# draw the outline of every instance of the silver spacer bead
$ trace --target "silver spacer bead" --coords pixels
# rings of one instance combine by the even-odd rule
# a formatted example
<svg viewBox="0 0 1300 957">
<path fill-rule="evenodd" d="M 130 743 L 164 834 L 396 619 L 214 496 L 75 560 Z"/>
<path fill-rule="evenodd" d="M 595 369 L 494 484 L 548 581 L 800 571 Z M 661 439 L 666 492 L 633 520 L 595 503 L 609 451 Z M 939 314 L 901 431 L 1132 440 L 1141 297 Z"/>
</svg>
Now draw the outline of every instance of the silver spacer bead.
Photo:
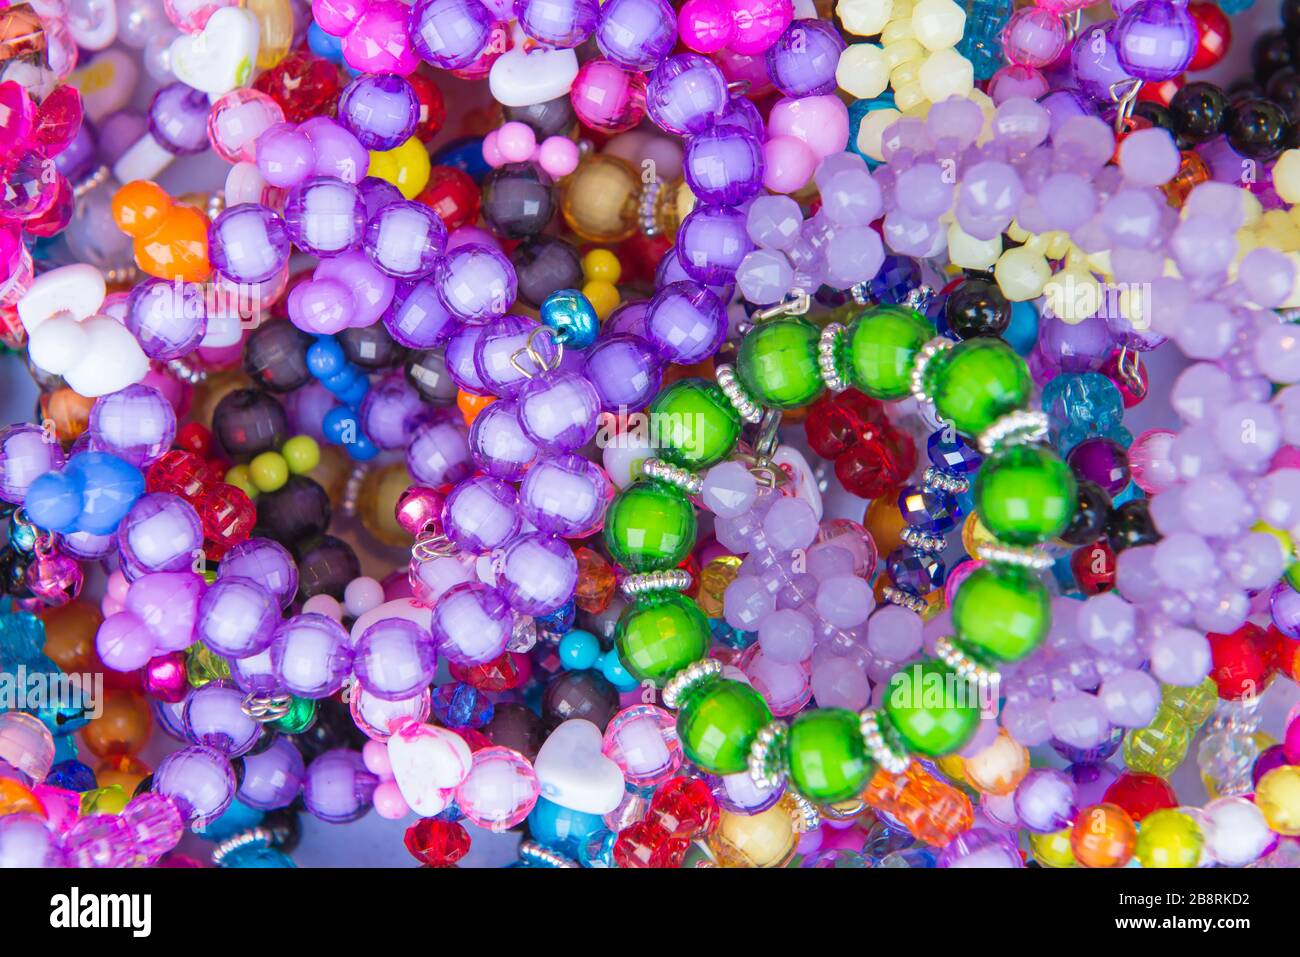
<svg viewBox="0 0 1300 957">
<path fill-rule="evenodd" d="M 260 723 L 267 723 L 279 720 L 288 714 L 292 707 L 293 697 L 288 694 L 277 694 L 253 692 L 246 696 L 241 704 L 241 709 L 245 715 L 252 718 Z"/>
<path fill-rule="evenodd" d="M 697 496 L 702 492 L 703 482 L 702 477 L 686 469 L 671 464 L 661 459 L 655 458 L 649 458 L 642 461 L 641 470 L 644 475 L 650 478 L 659 480 L 685 491 L 688 495 Z"/>
<path fill-rule="evenodd" d="M 343 493 L 340 509 L 345 516 L 352 517 L 356 515 L 361 488 L 370 467 L 364 463 L 357 463 L 353 467 L 348 477 Z"/>
<path fill-rule="evenodd" d="M 999 685 L 1001 681 L 1000 673 L 979 664 L 959 649 L 951 637 L 942 637 L 935 642 L 935 656 L 951 668 L 963 679 L 985 689 Z"/>
<path fill-rule="evenodd" d="M 249 830 L 241 832 L 216 844 L 211 853 L 211 860 L 214 865 L 219 867 L 227 856 L 235 851 L 251 845 L 260 843 L 268 847 L 275 847 L 279 842 L 272 830 L 259 826 Z"/>
<path fill-rule="evenodd" d="M 798 833 L 808 833 L 821 825 L 821 815 L 817 807 L 805 797 L 791 790 L 790 794 L 795 806 L 795 828 Z"/>
<path fill-rule="evenodd" d="M 939 355 L 953 347 L 953 341 L 943 337 L 935 337 L 927 342 L 919 351 L 915 358 L 910 378 L 910 393 L 919 402 L 923 404 L 929 403 L 933 400 L 924 389 L 924 376 L 929 363 Z"/>
<path fill-rule="evenodd" d="M 578 864 L 571 860 L 532 841 L 524 841 L 519 844 L 518 851 L 520 860 L 553 868 L 572 869 L 577 868 Z"/>
<path fill-rule="evenodd" d="M 72 187 L 74 198 L 79 199 L 109 179 L 111 174 L 110 168 L 106 165 L 102 165 Z"/>
<path fill-rule="evenodd" d="M 197 369 L 180 359 L 173 359 L 166 363 L 167 368 L 179 379 L 191 385 L 196 385 L 206 380 L 207 374 L 205 370 Z"/>
<path fill-rule="evenodd" d="M 655 179 L 643 186 L 639 198 L 639 213 L 640 227 L 643 234 L 648 237 L 652 237 L 659 233 L 655 219 L 655 208 L 659 194 L 663 186 L 661 180 Z"/>
<path fill-rule="evenodd" d="M 830 323 L 822 330 L 818 345 L 818 362 L 821 378 L 829 391 L 836 393 L 844 391 L 848 386 L 838 371 L 836 355 L 839 344 L 845 331 L 844 327 L 838 323 Z"/>
<path fill-rule="evenodd" d="M 722 364 L 717 367 L 715 375 L 716 381 L 730 403 L 746 423 L 757 424 L 761 421 L 763 409 L 746 392 L 737 377 L 733 367 L 729 364 Z"/>
<path fill-rule="evenodd" d="M 675 568 L 642 573 L 631 574 L 622 579 L 619 588 L 628 599 L 651 592 L 674 591 L 685 591 L 691 587 L 693 580 L 688 571 Z"/>
<path fill-rule="evenodd" d="M 949 494 L 963 494 L 969 489 L 969 481 L 963 476 L 931 466 L 925 470 L 922 485 L 929 489 L 936 489 Z"/>
<path fill-rule="evenodd" d="M 1055 560 L 1043 549 L 1039 548 L 1013 546 L 995 542 L 987 542 L 977 546 L 977 557 L 986 561 L 1014 565 L 1036 571 L 1044 571 L 1052 566 Z"/>
<path fill-rule="evenodd" d="M 925 307 L 935 295 L 934 291 L 930 286 L 923 284 L 910 290 L 903 301 L 902 305 L 919 312 L 923 312 Z"/>
<path fill-rule="evenodd" d="M 937 553 L 942 551 L 946 548 L 947 542 L 942 536 L 927 532 L 915 527 L 908 526 L 899 534 L 903 542 L 916 551 L 930 553 Z"/>
<path fill-rule="evenodd" d="M 891 774 L 903 774 L 911 764 L 910 757 L 895 750 L 886 740 L 880 728 L 878 716 L 873 709 L 865 709 L 859 713 L 859 729 L 868 752 L 881 768 Z"/>
<path fill-rule="evenodd" d="M 664 706 L 670 709 L 676 709 L 683 694 L 691 688 L 722 673 L 723 665 L 719 660 L 706 658 L 693 662 L 670 679 L 663 689 L 661 695 Z"/>
<path fill-rule="evenodd" d="M 785 743 L 788 738 L 788 730 L 784 722 L 774 721 L 761 728 L 752 742 L 747 761 L 749 775 L 754 784 L 761 789 L 774 789 L 779 786 L 785 775 L 784 760 L 784 751 Z"/>
<path fill-rule="evenodd" d="M 1040 441 L 1047 436 L 1049 427 L 1047 415 L 1041 411 L 1017 410 L 1001 417 L 980 434 L 977 444 L 982 454 L 988 455 L 1000 447 L 1007 447 Z"/>
<path fill-rule="evenodd" d="M 887 602 L 903 607 L 919 615 L 923 615 L 929 606 L 925 600 L 919 597 L 887 585 L 883 590 L 882 595 Z"/>
</svg>

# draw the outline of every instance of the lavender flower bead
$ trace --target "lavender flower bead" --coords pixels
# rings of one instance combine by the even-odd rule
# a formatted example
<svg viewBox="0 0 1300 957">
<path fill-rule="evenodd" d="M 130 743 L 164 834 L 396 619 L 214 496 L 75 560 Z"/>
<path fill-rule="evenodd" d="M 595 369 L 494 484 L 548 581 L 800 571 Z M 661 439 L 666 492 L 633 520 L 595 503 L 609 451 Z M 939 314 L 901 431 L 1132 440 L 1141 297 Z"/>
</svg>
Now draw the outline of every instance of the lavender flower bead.
<svg viewBox="0 0 1300 957">
<path fill-rule="evenodd" d="M 1069 775 L 1054 769 L 1039 768 L 1031 770 L 1021 782 L 1015 793 L 1015 810 L 1023 826 L 1036 833 L 1052 833 L 1069 825 L 1076 815 L 1075 785 Z"/>
<path fill-rule="evenodd" d="M 456 665 L 466 666 L 487 663 L 499 657 L 506 648 L 513 630 L 513 616 L 509 606 L 500 591 L 480 582 L 466 582 L 452 587 L 439 597 L 433 607 L 430 630 L 440 655 Z"/>
<path fill-rule="evenodd" d="M 542 44 L 557 48 L 573 48 L 583 43 L 595 28 L 599 18 L 599 3 L 595 0 L 515 0 L 513 9 L 520 27 L 526 35 Z"/>
<path fill-rule="evenodd" d="M 649 339 L 666 361 L 688 365 L 706 359 L 715 353 L 725 337 L 728 323 L 725 307 L 716 295 L 696 281 L 673 282 L 661 289 L 650 302 L 646 323 Z"/>
<path fill-rule="evenodd" d="M 403 199 L 401 191 L 394 185 L 386 180 L 371 176 L 365 176 L 357 185 L 366 207 L 366 216 L 368 221 L 381 207 Z"/>
<path fill-rule="evenodd" d="M 706 206 L 698 206 L 684 220 L 678 233 L 677 248 L 681 266 L 690 278 L 709 286 L 720 286 L 734 281 L 736 273 L 746 254 L 754 248 L 746 229 L 746 214 L 739 210 L 724 206 Z"/>
<path fill-rule="evenodd" d="M 1197 28 L 1185 6 L 1179 6 L 1169 0 L 1139 0 L 1118 19 L 1113 38 L 1118 50 L 1118 63 L 1128 74 L 1141 80 L 1158 82 L 1170 79 L 1184 72 L 1194 55 L 1198 40 Z"/>
<path fill-rule="evenodd" d="M 234 282 L 255 284 L 270 280 L 284 268 L 290 256 L 290 238 L 284 222 L 276 212 L 259 203 L 244 203 L 226 209 L 210 224 L 208 240 L 210 260 L 214 269 Z"/>
<path fill-rule="evenodd" d="M 196 636 L 214 652 L 229 658 L 237 659 L 255 655 L 271 646 L 279 620 L 281 610 L 278 598 L 262 585 L 248 578 L 231 577 L 218 579 L 204 594 L 199 603 L 199 613 Z"/>
<path fill-rule="evenodd" d="M 151 101 L 149 109 L 149 132 L 159 144 L 173 154 L 186 155 L 202 152 L 209 148 L 208 121 L 211 105 L 208 95 L 178 82 L 159 89 Z"/>
<path fill-rule="evenodd" d="M 518 497 L 514 488 L 501 480 L 485 476 L 476 476 L 458 483 L 447 496 L 442 509 L 442 521 L 445 534 L 462 550 L 475 553 L 486 553 L 506 544 L 518 533 L 521 523 Z"/>
<path fill-rule="evenodd" d="M 360 752 L 343 749 L 335 749 L 324 753 L 314 759 L 306 769 L 303 791 L 304 802 L 308 811 L 321 820 L 332 823 L 344 823 L 355 820 L 365 815 L 371 807 L 374 791 L 380 780 L 366 768 Z"/>
<path fill-rule="evenodd" d="M 470 430 L 468 442 L 475 465 L 491 477 L 515 482 L 526 473 L 537 456 L 537 448 L 523 432 L 519 424 L 516 404 L 510 400 L 500 400 L 492 403 L 476 417 Z"/>
<path fill-rule="evenodd" d="M 190 504 L 178 496 L 167 493 L 149 493 L 137 500 L 119 526 L 117 536 L 124 571 L 129 579 L 148 572 L 188 570 L 203 547 L 204 535 L 198 515 Z"/>
<path fill-rule="evenodd" d="M 467 323 L 483 323 L 505 314 L 516 298 L 517 282 L 514 270 L 508 258 L 498 250 L 481 244 L 469 243 L 456 248 L 439 261 L 435 273 L 435 281 L 442 304 L 456 317 Z"/>
<path fill-rule="evenodd" d="M 161 279 L 151 278 L 134 286 L 127 302 L 124 323 L 140 343 L 142 349 L 150 358 L 165 361 L 185 356 L 196 349 L 206 333 L 207 325 L 206 307 L 201 288 L 195 284 L 184 283 L 179 286 Z"/>
<path fill-rule="evenodd" d="M 297 796 L 302 787 L 305 776 L 305 765 L 301 754 L 288 737 L 277 737 L 267 749 L 244 757 L 244 774 L 237 795 L 238 800 L 248 807 L 266 811 L 287 807 Z"/>
<path fill-rule="evenodd" d="M 360 420 L 365 433 L 375 445 L 382 449 L 394 449 L 403 448 L 407 445 L 425 407 L 416 389 L 400 375 L 390 375 L 371 387 L 362 403 L 360 414 Z"/>
<path fill-rule="evenodd" d="M 171 448 L 176 433 L 176 417 L 170 402 L 154 387 L 137 383 L 97 399 L 91 409 L 88 426 L 94 448 L 111 453 L 137 467 L 143 469 Z"/>
<path fill-rule="evenodd" d="M 469 450 L 466 434 L 462 429 L 448 422 L 429 422 L 417 429 L 406 452 L 407 467 L 413 479 L 422 484 L 433 486 L 459 481 L 469 475 L 473 469 L 473 462 Z"/>
<path fill-rule="evenodd" d="M 531 533 L 519 537 L 507 548 L 502 560 L 498 586 L 512 608 L 524 615 L 543 616 L 556 612 L 572 597 L 578 581 L 578 565 L 571 549 L 562 540 L 540 533 Z"/>
<path fill-rule="evenodd" d="M 354 185 L 332 177 L 314 177 L 293 188 L 286 204 L 284 218 L 292 242 L 302 250 L 317 256 L 328 257 L 355 247 L 361 242 L 365 228 L 365 206 L 357 189 Z"/>
<path fill-rule="evenodd" d="M 244 693 L 232 684 L 222 680 L 216 680 L 192 691 L 183 703 L 182 718 L 187 736 L 195 743 L 213 748 L 230 758 L 238 757 L 250 751 L 261 735 L 261 724 L 243 711 Z"/>
<path fill-rule="evenodd" d="M 399 146 L 413 135 L 419 118 L 420 105 L 412 86 L 404 77 L 390 74 L 366 74 L 354 78 L 343 91 L 338 101 L 337 114 L 344 128 L 351 132 L 365 149 L 375 151 L 387 151 Z"/>
<path fill-rule="evenodd" d="M 193 745 L 168 754 L 159 764 L 153 775 L 153 791 L 173 800 L 187 823 L 208 822 L 216 819 L 229 807 L 237 788 L 235 775 L 228 759 L 217 750 L 201 745 Z"/>
<path fill-rule="evenodd" d="M 646 91 L 646 112 L 654 123 L 667 132 L 680 136 L 703 133 L 722 116 L 729 102 L 726 80 L 717 66 L 705 57 L 693 52 L 670 57 L 659 65 L 650 76 Z"/>
<path fill-rule="evenodd" d="M 845 42 L 832 24 L 822 20 L 794 19 L 777 40 L 766 52 L 766 64 L 773 83 L 784 94 L 791 97 L 799 97 L 832 93 L 837 88 L 835 73 Z"/>
<path fill-rule="evenodd" d="M 274 594 L 282 608 L 287 608 L 294 598 L 298 587 L 298 575 L 296 563 L 286 548 L 277 542 L 266 538 L 254 537 L 237 544 L 228 550 L 222 558 L 217 571 L 217 581 L 241 577 L 255 582 Z"/>
<path fill-rule="evenodd" d="M 579 455 L 562 455 L 542 460 L 530 470 L 520 488 L 519 501 L 523 517 L 540 531 L 566 538 L 583 538 L 602 528 L 605 508 L 614 495 L 612 483 L 601 468 Z"/>
<path fill-rule="evenodd" d="M 19 812 L 0 817 L 0 868 L 52 868 L 65 866 L 64 853 L 58 846 L 54 835 L 46 825 L 45 820 L 33 813 Z"/>
<path fill-rule="evenodd" d="M 392 305 L 383 315 L 383 325 L 395 341 L 404 346 L 415 349 L 426 349 L 436 346 L 449 337 L 455 329 L 456 321 L 439 297 L 436 284 L 429 278 L 397 291 Z"/>
<path fill-rule="evenodd" d="M 348 642 L 348 634 L 338 622 L 322 614 L 310 613 L 298 615 L 281 623 L 275 632 L 271 648 L 272 664 L 285 688 L 299 697 L 315 699 L 327 697 L 339 690 L 352 670 L 353 653 Z"/>
<path fill-rule="evenodd" d="M 593 385 L 582 374 L 561 371 L 540 376 L 530 380 L 521 393 L 518 402 L 518 415 L 522 432 L 537 446 L 561 452 L 574 452 L 595 437 L 600 413 L 599 398 Z"/>
<path fill-rule="evenodd" d="M 646 71 L 651 70 L 670 53 L 677 39 L 676 13 L 665 0 L 609 0 L 600 9 L 599 22 L 595 32 L 596 44 L 608 60 L 628 69 Z"/>
<path fill-rule="evenodd" d="M 409 13 L 408 32 L 413 50 L 424 61 L 445 70 L 461 69 L 474 63 L 489 41 L 495 18 L 485 5 L 475 0 L 417 0 Z"/>
<path fill-rule="evenodd" d="M 760 139 L 743 128 L 732 126 L 716 126 L 688 139 L 683 163 L 685 179 L 700 202 L 708 204 L 739 205 L 759 193 L 762 188 L 763 158 Z"/>
<path fill-rule="evenodd" d="M 366 226 L 363 242 L 366 254 L 375 265 L 386 274 L 399 279 L 418 280 L 430 275 L 446 247 L 447 231 L 440 217 L 428 206 L 422 203 L 400 200 L 383 207 L 370 218 Z"/>
<path fill-rule="evenodd" d="M 434 642 L 428 633 L 416 623 L 404 618 L 385 618 L 375 622 L 362 632 L 354 648 L 353 668 L 362 687 L 380 699 L 393 701 L 411 697 L 430 685 L 436 672 L 437 657 Z"/>
<path fill-rule="evenodd" d="M 657 395 L 662 379 L 663 364 L 655 349 L 641 335 L 625 334 L 606 334 L 588 351 L 585 374 L 595 389 L 599 398 L 601 410 L 607 412 L 634 412 L 643 409 Z M 610 324 L 606 321 L 606 333 Z"/>
</svg>

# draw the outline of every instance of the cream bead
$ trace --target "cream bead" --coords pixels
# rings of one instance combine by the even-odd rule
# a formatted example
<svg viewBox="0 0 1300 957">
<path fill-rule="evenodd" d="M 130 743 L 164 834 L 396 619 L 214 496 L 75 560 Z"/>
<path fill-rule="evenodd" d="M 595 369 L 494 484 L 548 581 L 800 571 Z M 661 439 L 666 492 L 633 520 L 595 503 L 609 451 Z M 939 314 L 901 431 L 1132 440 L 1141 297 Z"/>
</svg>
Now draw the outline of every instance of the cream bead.
<svg viewBox="0 0 1300 957">
<path fill-rule="evenodd" d="M 959 268 L 986 271 L 994 266 L 1002 252 L 1001 238 L 996 236 L 989 240 L 981 240 L 969 235 L 954 221 L 949 227 L 947 232 L 949 256 L 951 263 Z"/>
<path fill-rule="evenodd" d="M 932 102 L 941 102 L 953 96 L 963 97 L 970 93 L 974 86 L 973 64 L 954 49 L 949 48 L 932 53 L 922 67 L 920 80 L 923 91 Z"/>
<path fill-rule="evenodd" d="M 880 34 L 891 19 L 893 7 L 891 0 L 840 0 L 836 7 L 836 12 L 846 30 L 853 34 L 863 36 L 875 36 Z"/>
<path fill-rule="evenodd" d="M 884 131 L 900 118 L 901 112 L 893 107 L 869 111 L 864 117 L 859 127 L 857 138 L 857 148 L 864 155 L 876 161 L 883 161 L 882 140 Z"/>
<path fill-rule="evenodd" d="M 920 69 L 923 61 L 917 60 L 909 60 L 898 65 L 890 74 L 890 84 L 896 87 L 909 84 L 918 84 L 920 80 Z"/>
<path fill-rule="evenodd" d="M 911 19 L 900 19 L 896 17 L 886 26 L 881 35 L 881 42 L 887 45 L 909 39 L 920 39 L 915 36 Z"/>
<path fill-rule="evenodd" d="M 886 62 L 891 72 L 904 63 L 912 61 L 918 61 L 926 55 L 926 50 L 914 39 L 910 38 L 893 44 L 884 45 L 884 54 Z"/>
<path fill-rule="evenodd" d="M 1150 298 L 1144 283 L 1123 286 L 1120 290 L 1118 298 L 1118 308 L 1121 316 L 1127 320 L 1134 330 L 1141 332 L 1150 328 L 1151 318 Z"/>
<path fill-rule="evenodd" d="M 999 260 L 995 268 L 995 277 L 1003 293 L 1009 301 L 1016 302 L 1032 300 L 1043 293 L 1044 287 L 1051 277 L 1051 267 L 1044 256 L 1029 249 L 1022 247 L 1006 251 Z"/>
<path fill-rule="evenodd" d="M 1273 185 L 1279 196 L 1285 201 L 1292 204 L 1300 203 L 1300 149 L 1290 149 L 1282 153 L 1277 159 L 1272 171 Z"/>
<path fill-rule="evenodd" d="M 894 82 L 894 89 L 895 104 L 902 112 L 909 113 L 917 111 L 925 104 L 929 102 L 920 84 L 915 82 L 909 83 Z"/>
<path fill-rule="evenodd" d="M 839 87 L 856 99 L 873 99 L 881 95 L 889 86 L 890 74 L 882 46 L 869 43 L 858 43 L 849 46 L 844 50 L 837 65 L 836 76 Z"/>
<path fill-rule="evenodd" d="M 1048 310 L 1062 321 L 1070 325 L 1077 324 L 1094 315 L 1102 303 L 1102 287 L 1087 269 L 1070 268 L 1053 275 L 1044 285 L 1042 290 L 1046 298 Z"/>
<path fill-rule="evenodd" d="M 913 9 L 911 25 L 917 40 L 929 50 L 936 51 L 957 45 L 962 38 L 966 21 L 966 12 L 952 0 L 921 0 Z"/>
</svg>

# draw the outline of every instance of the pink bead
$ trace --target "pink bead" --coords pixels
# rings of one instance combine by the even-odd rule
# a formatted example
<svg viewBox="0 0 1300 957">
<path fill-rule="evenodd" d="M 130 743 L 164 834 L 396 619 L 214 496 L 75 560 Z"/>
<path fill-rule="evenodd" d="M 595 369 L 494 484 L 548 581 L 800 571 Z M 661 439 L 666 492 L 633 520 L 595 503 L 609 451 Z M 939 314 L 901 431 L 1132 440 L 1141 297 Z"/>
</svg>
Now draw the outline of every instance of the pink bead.
<svg viewBox="0 0 1300 957">
<path fill-rule="evenodd" d="M 792 136 L 775 136 L 764 143 L 764 170 L 763 183 L 766 188 L 777 193 L 792 193 L 803 187 L 811 177 L 818 159 L 804 143 Z"/>
<path fill-rule="evenodd" d="M 343 618 L 343 607 L 331 596 L 324 593 L 310 597 L 303 605 L 302 612 L 307 613 L 322 614 L 335 620 L 341 622 Z"/>
<path fill-rule="evenodd" d="M 536 158 L 544 171 L 554 178 L 561 178 L 570 174 L 577 168 L 580 156 L 580 151 L 574 142 L 565 137 L 553 136 L 547 138 L 538 149 Z"/>
<path fill-rule="evenodd" d="M 374 807 L 379 816 L 385 819 L 394 820 L 402 818 L 410 812 L 410 808 L 404 799 L 396 782 L 388 779 L 379 784 L 376 788 L 373 795 Z"/>
<path fill-rule="evenodd" d="M 504 165 L 507 161 L 500 150 L 498 132 L 497 130 L 493 130 L 484 137 L 482 144 L 482 153 L 485 161 L 489 166 L 496 168 Z"/>
<path fill-rule="evenodd" d="M 531 764 L 520 753 L 508 748 L 497 746 L 482 749 L 474 753 L 470 773 L 455 791 L 455 800 L 462 813 L 474 824 L 495 831 L 504 831 L 522 822 L 535 806 L 540 793 L 539 781 Z"/>
<path fill-rule="evenodd" d="M 186 654 L 182 650 L 156 656 L 148 661 L 144 669 L 143 682 L 145 693 L 166 703 L 176 703 L 184 700 L 189 688 L 186 671 Z"/>
<path fill-rule="evenodd" d="M 736 38 L 728 45 L 730 50 L 736 53 L 751 56 L 762 54 L 773 45 L 793 20 L 794 12 L 791 0 L 733 0 L 733 14 L 736 30 Z"/>
<path fill-rule="evenodd" d="M 284 121 L 284 113 L 279 104 L 267 94 L 248 88 L 241 88 L 225 94 L 213 104 L 208 120 L 208 135 L 214 150 L 221 158 L 232 164 L 243 161 L 253 162 L 255 158 L 255 140 L 267 129 Z"/>
<path fill-rule="evenodd" d="M 772 108 L 767 129 L 771 137 L 793 136 L 806 146 L 816 161 L 844 151 L 848 143 L 849 124 L 847 107 L 837 96 L 825 95 L 795 99 L 783 98 Z"/>
<path fill-rule="evenodd" d="M 317 25 L 325 32 L 333 36 L 340 37 L 350 32 L 368 6 L 367 0 L 312 0 L 312 15 Z"/>
<path fill-rule="evenodd" d="M 726 0 L 687 0 L 678 12 L 678 30 L 682 43 L 688 48 L 697 52 L 708 54 L 714 53 L 731 43 L 738 35 L 731 4 Z"/>
<path fill-rule="evenodd" d="M 426 486 L 412 485 L 400 496 L 395 509 L 396 519 L 406 532 L 414 537 L 431 525 L 440 528 L 441 521 L 440 517 L 445 497 L 441 492 Z"/>
<path fill-rule="evenodd" d="M 373 740 L 368 740 L 362 749 L 362 757 L 367 769 L 382 779 L 391 779 L 393 775 L 392 766 L 388 754 L 387 746 L 381 742 Z"/>
<path fill-rule="evenodd" d="M 617 764 L 628 782 L 639 787 L 654 786 L 674 775 L 683 761 L 673 716 L 657 705 L 637 703 L 623 709 L 611 719 L 604 733 L 601 752 Z"/>
<path fill-rule="evenodd" d="M 360 17 L 352 31 L 345 36 L 343 42 L 344 59 L 352 67 L 363 72 L 407 74 L 414 72 L 420 61 L 410 45 L 406 27 L 409 9 L 401 0 L 374 0 Z"/>
<path fill-rule="evenodd" d="M 350 616 L 355 618 L 383 603 L 384 599 L 384 589 L 375 579 L 363 576 L 353 580 L 345 588 L 344 604 Z"/>
<path fill-rule="evenodd" d="M 1060 57 L 1068 44 L 1068 32 L 1064 22 L 1057 16 L 1037 7 L 1027 7 L 1016 11 L 1003 29 L 1002 40 L 1004 54 L 1011 63 L 1040 69 L 1051 65 Z"/>
<path fill-rule="evenodd" d="M 1027 66 L 1005 65 L 996 72 L 989 82 L 988 92 L 996 105 L 1000 105 L 1010 99 L 1023 97 L 1035 100 L 1050 90 L 1050 84 L 1039 70 Z"/>
<path fill-rule="evenodd" d="M 620 133 L 634 128 L 644 116 L 646 83 L 644 74 L 639 71 L 626 69 L 603 58 L 596 58 L 582 65 L 570 91 L 570 99 L 576 115 L 583 125 L 605 133 Z"/>
<path fill-rule="evenodd" d="M 497 147 L 505 160 L 510 163 L 521 163 L 530 159 L 537 145 L 535 134 L 529 126 L 521 122 L 511 120 L 497 130 Z"/>
</svg>

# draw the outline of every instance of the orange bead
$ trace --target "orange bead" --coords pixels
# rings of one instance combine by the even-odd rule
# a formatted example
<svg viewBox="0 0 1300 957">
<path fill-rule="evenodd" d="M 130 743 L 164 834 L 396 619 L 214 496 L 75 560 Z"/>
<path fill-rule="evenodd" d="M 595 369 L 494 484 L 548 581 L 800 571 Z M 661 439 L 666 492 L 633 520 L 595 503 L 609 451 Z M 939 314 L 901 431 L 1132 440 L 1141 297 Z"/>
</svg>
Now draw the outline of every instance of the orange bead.
<svg viewBox="0 0 1300 957">
<path fill-rule="evenodd" d="M 90 672 L 96 660 L 94 649 L 95 636 L 103 618 L 98 609 L 93 604 L 83 601 L 75 601 L 47 611 L 42 615 L 46 637 L 44 652 L 67 674 Z"/>
<path fill-rule="evenodd" d="M 598 614 L 604 611 L 612 599 L 616 585 L 615 575 L 609 563 L 598 553 L 584 546 L 575 551 L 579 569 L 579 581 L 575 591 L 575 605 L 590 614 Z"/>
<path fill-rule="evenodd" d="M 1080 865 L 1091 868 L 1108 868 L 1123 867 L 1132 858 L 1137 839 L 1137 831 L 1132 819 L 1122 808 L 1110 803 L 1102 803 L 1081 810 L 1077 815 L 1070 837 L 1071 849 Z"/>
<path fill-rule="evenodd" d="M 130 692 L 120 691 L 105 694 L 101 716 L 92 720 L 81 732 L 86 746 L 91 752 L 100 757 L 137 754 L 147 744 L 152 728 L 152 718 L 147 704 L 143 698 Z"/>
<path fill-rule="evenodd" d="M 874 540 L 880 555 L 887 555 L 902 545 L 901 535 L 906 523 L 897 504 L 897 496 L 891 493 L 874 500 L 867 509 L 862 523 Z"/>
<path fill-rule="evenodd" d="M 40 402 L 42 416 L 47 426 L 53 428 L 55 435 L 61 443 L 70 443 L 82 435 L 88 427 L 90 412 L 95 400 L 83 396 L 66 386 L 41 395 Z"/>
<path fill-rule="evenodd" d="M 137 181 L 125 185 L 115 193 L 112 204 L 114 219 L 122 230 L 132 237 L 135 260 L 140 269 L 149 275 L 171 281 L 204 282 L 211 274 L 207 245 L 208 219 L 200 210 L 187 205 L 173 202 L 161 187 L 146 181 Z"/>
<path fill-rule="evenodd" d="M 938 847 L 944 846 L 960 833 L 973 825 L 973 810 L 970 800 L 961 791 L 931 776 L 914 760 L 903 774 L 895 775 L 879 770 L 863 795 L 863 799 L 876 810 L 884 811 L 903 823 L 914 837 L 923 842 Z"/>
<path fill-rule="evenodd" d="M 119 784 L 128 795 L 133 794 L 138 786 L 153 770 L 139 759 L 128 755 L 106 758 L 96 769 L 96 779 L 99 786 L 104 788 Z"/>
<path fill-rule="evenodd" d="M 122 231 L 132 237 L 142 237 L 155 231 L 161 224 L 172 204 L 171 198 L 161 186 L 149 181 L 137 180 L 120 187 L 113 197 L 111 205 L 114 220 Z"/>
<path fill-rule="evenodd" d="M 32 792 L 13 778 L 0 778 L 0 816 L 19 813 L 32 813 L 44 818 L 46 814 L 44 809 L 40 802 Z"/>
<path fill-rule="evenodd" d="M 467 426 L 471 426 L 480 412 L 493 402 L 496 401 L 496 397 L 489 395 L 482 396 L 458 390 L 457 397 L 457 405 Z"/>
</svg>

